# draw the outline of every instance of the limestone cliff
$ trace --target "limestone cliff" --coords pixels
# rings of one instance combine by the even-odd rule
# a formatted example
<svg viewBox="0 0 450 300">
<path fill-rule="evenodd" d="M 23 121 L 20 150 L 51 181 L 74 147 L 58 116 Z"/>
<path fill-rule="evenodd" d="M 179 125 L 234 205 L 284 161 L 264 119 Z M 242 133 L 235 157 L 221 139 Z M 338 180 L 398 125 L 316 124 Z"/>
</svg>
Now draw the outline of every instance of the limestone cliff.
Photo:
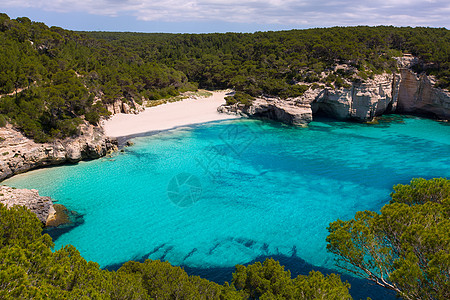
<svg viewBox="0 0 450 300">
<path fill-rule="evenodd" d="M 450 92 L 437 88 L 433 87 L 434 85 L 433 79 L 424 74 L 418 75 L 413 72 L 410 69 L 404 68 L 401 71 L 401 76 L 402 80 L 400 86 L 397 112 L 404 113 L 421 114 L 444 120 L 450 120 Z"/>
<path fill-rule="evenodd" d="M 30 210 L 37 215 L 38 219 L 45 225 L 55 218 L 56 211 L 53 207 L 53 202 L 50 197 L 46 197 L 40 196 L 37 190 L 17 189 L 5 186 L 0 186 L 0 203 L 4 205 L 9 208 L 15 205 L 24 206 Z"/>
<path fill-rule="evenodd" d="M 134 101 L 126 102 L 122 99 L 118 99 L 112 103 L 106 105 L 106 108 L 112 115 L 121 113 L 128 114 L 133 114 L 131 113 L 137 114 L 145 110 L 145 106 L 141 105 Z"/>
<path fill-rule="evenodd" d="M 105 136 L 100 128 L 85 123 L 80 126 L 80 136 L 75 138 L 69 138 L 62 140 L 57 140 L 51 143 L 38 144 L 25 136 L 8 123 L 6 127 L 0 128 L 0 181 L 16 174 L 22 173 L 32 169 L 69 162 L 74 163 L 86 159 L 91 159 L 98 158 L 107 154 L 107 152 L 117 149 L 117 141 L 111 139 Z"/>
<path fill-rule="evenodd" d="M 323 88 L 309 89 L 301 97 L 284 100 L 270 98 L 256 99 L 250 107 L 237 104 L 219 107 L 217 111 L 232 114 L 240 114 L 252 117 L 265 117 L 288 124 L 297 125 L 305 125 L 312 121 L 312 115 L 321 113 L 340 120 L 352 120 L 362 122 L 372 121 L 377 116 L 387 113 L 400 113 L 421 115 L 444 120 L 450 120 L 450 92 L 433 87 L 433 79 L 424 74 L 418 75 L 412 72 L 409 68 L 404 67 L 400 69 L 400 74 L 389 74 L 375 75 L 373 79 L 369 79 L 362 83 L 355 83 L 349 88 L 334 89 L 330 88 Z"/>
<path fill-rule="evenodd" d="M 350 89 L 335 89 L 327 88 L 317 97 L 313 99 L 307 97 L 303 97 L 302 101 L 311 105 L 313 113 L 322 112 L 332 117 L 343 120 L 370 121 L 376 116 L 389 112 L 395 111 L 397 104 L 400 79 L 399 75 L 386 74 L 381 75 L 375 75 L 374 78 L 359 84 L 354 84 Z"/>
</svg>

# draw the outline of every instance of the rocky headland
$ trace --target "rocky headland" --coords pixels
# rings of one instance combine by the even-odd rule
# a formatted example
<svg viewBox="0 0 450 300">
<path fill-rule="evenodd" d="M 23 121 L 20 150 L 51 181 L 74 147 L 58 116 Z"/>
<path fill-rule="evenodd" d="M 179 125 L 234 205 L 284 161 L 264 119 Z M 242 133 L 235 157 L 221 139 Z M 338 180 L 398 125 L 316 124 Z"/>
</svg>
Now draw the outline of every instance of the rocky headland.
<svg viewBox="0 0 450 300">
<path fill-rule="evenodd" d="M 4 186 L 0 186 L 0 203 L 4 205 L 8 208 L 16 205 L 19 206 L 23 206 L 27 208 L 37 215 L 38 219 L 43 223 L 41 224 L 48 226 L 57 219 L 57 213 L 53 205 L 53 201 L 50 197 L 46 197 L 40 196 L 37 190 L 31 189 L 32 190 L 24 189 L 15 189 L 10 187 Z"/>
<path fill-rule="evenodd" d="M 371 79 L 365 80 L 364 82 L 354 83 L 348 88 L 335 89 L 328 87 L 323 88 L 311 86 L 301 97 L 285 99 L 263 97 L 255 99 L 250 106 L 238 103 L 231 105 L 224 105 L 218 108 L 220 113 L 235 114 L 257 118 L 266 118 L 292 125 L 304 126 L 313 120 L 313 115 L 322 114 L 340 120 L 349 120 L 361 122 L 368 122 L 381 115 L 389 113 L 409 114 L 420 115 L 441 120 L 450 121 L 450 92 L 439 88 L 434 87 L 434 82 L 433 78 L 424 74 L 416 74 L 410 68 L 416 61 L 412 58 L 400 58 L 399 63 L 399 74 L 386 74 L 376 75 Z"/>
<path fill-rule="evenodd" d="M 56 140 L 51 143 L 39 144 L 28 138 L 10 124 L 0 128 L 0 181 L 11 176 L 37 168 L 66 163 L 74 163 L 82 160 L 99 158 L 110 152 L 117 150 L 117 140 L 109 138 L 105 136 L 102 129 L 85 123 L 80 126 L 80 136 L 61 140 Z M 17 205 L 26 207 L 36 214 L 39 220 L 46 226 L 56 226 L 70 222 L 66 208 L 58 204 L 54 204 L 51 198 L 40 196 L 37 190 L 17 189 L 5 186 L 0 186 L 0 202 L 8 207 Z"/>
<path fill-rule="evenodd" d="M 56 140 L 50 143 L 37 143 L 26 137 L 19 131 L 9 124 L 4 127 L 0 128 L 0 181 L 17 174 L 25 172 L 32 169 L 65 163 L 75 163 L 82 160 L 95 159 L 103 156 L 112 151 L 117 150 L 117 140 L 105 136 L 102 129 L 85 123 L 80 126 L 80 136 L 61 140 Z"/>
</svg>

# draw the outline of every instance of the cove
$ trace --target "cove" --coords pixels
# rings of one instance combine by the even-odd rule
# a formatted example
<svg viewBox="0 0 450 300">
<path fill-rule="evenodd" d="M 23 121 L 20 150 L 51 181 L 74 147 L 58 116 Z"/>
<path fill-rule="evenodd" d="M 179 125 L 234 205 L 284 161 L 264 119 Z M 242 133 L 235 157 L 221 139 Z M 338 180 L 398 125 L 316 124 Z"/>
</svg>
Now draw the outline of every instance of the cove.
<svg viewBox="0 0 450 300">
<path fill-rule="evenodd" d="M 325 119 L 313 122 L 306 128 L 297 128 L 255 120 L 238 120 L 204 124 L 200 126 L 187 127 L 132 139 L 135 144 L 112 156 L 89 162 L 37 170 L 5 180 L 3 184 L 20 188 L 34 188 L 83 216 L 83 223 L 58 237 L 55 242 L 57 249 L 66 244 L 73 244 L 86 259 L 97 262 L 103 267 L 110 267 L 132 259 L 161 259 L 194 270 L 227 270 L 237 264 L 248 263 L 260 257 L 272 256 L 297 259 L 311 268 L 329 270 L 334 268 L 333 256 L 326 252 L 327 225 L 337 219 L 351 219 L 358 210 L 378 210 L 387 203 L 394 184 L 407 183 L 414 177 L 450 177 L 450 128 L 448 124 L 420 118 L 393 115 L 382 117 L 377 125 L 339 122 Z"/>
</svg>

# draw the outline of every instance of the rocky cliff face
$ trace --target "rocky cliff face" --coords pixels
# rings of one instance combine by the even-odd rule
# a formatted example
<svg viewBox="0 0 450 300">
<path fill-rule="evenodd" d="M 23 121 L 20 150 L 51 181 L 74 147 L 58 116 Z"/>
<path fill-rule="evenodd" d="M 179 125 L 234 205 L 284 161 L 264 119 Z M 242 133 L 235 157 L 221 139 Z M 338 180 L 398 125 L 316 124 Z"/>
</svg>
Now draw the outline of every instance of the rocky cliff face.
<svg viewBox="0 0 450 300">
<path fill-rule="evenodd" d="M 400 79 L 398 75 L 387 74 L 377 75 L 373 79 L 361 84 L 355 84 L 349 89 L 325 89 L 321 95 L 313 99 L 306 97 L 303 101 L 307 103 L 309 102 L 313 109 L 313 113 L 322 112 L 335 118 L 343 120 L 370 121 L 375 117 L 387 112 L 395 111 L 398 99 L 398 91 Z"/>
<path fill-rule="evenodd" d="M 251 117 L 265 117 L 288 124 L 303 126 L 311 122 L 314 114 L 322 113 L 334 118 L 342 120 L 352 120 L 362 122 L 372 121 L 377 116 L 387 113 L 401 113 L 423 115 L 444 120 L 450 120 L 450 92 L 438 88 L 434 88 L 432 80 L 424 74 L 419 76 L 407 68 L 401 68 L 400 74 L 387 74 L 377 75 L 363 83 L 355 84 L 350 88 L 333 89 L 329 88 L 309 90 L 301 97 L 286 100 L 276 99 L 256 99 L 251 107 L 246 107 L 242 105 L 224 106 L 218 108 L 219 112 L 245 115 Z"/>
<path fill-rule="evenodd" d="M 101 129 L 88 124 L 84 124 L 80 126 L 81 134 L 78 138 L 70 138 L 63 140 L 58 140 L 51 143 L 39 144 L 27 138 L 9 124 L 6 127 L 0 128 L 0 180 L 32 169 L 69 162 L 74 163 L 82 160 L 98 158 L 105 155 L 110 151 L 117 150 L 117 141 L 109 138 L 104 135 Z"/>
<path fill-rule="evenodd" d="M 418 75 L 406 68 L 402 68 L 401 71 L 401 76 L 402 80 L 400 86 L 398 100 L 398 105 L 397 112 L 405 113 L 420 114 L 426 115 L 440 119 L 446 120 L 450 120 L 450 92 L 437 88 L 433 87 L 434 83 L 431 78 L 424 74 Z"/>
<path fill-rule="evenodd" d="M 46 197 L 40 196 L 37 190 L 18 189 L 14 189 L 10 187 L 4 186 L 0 186 L 0 202 L 8 208 L 9 208 L 15 205 L 24 206 L 29 209 L 36 214 L 39 220 L 45 225 L 57 216 L 55 216 L 56 211 L 53 207 L 53 202 L 50 197 Z"/>
</svg>

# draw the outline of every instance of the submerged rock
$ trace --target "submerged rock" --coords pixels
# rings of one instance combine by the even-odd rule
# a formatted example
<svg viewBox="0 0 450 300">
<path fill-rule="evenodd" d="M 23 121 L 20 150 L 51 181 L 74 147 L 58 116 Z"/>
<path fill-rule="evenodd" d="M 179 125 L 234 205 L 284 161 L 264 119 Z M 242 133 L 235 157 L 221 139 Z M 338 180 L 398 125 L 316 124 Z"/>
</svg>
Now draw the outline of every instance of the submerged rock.
<svg viewBox="0 0 450 300">
<path fill-rule="evenodd" d="M 60 204 L 53 204 L 54 212 L 53 214 L 49 214 L 49 215 L 46 222 L 46 226 L 49 227 L 56 227 L 62 225 L 71 223 L 71 221 L 69 217 L 69 213 L 68 209 L 64 206 Z"/>
</svg>

